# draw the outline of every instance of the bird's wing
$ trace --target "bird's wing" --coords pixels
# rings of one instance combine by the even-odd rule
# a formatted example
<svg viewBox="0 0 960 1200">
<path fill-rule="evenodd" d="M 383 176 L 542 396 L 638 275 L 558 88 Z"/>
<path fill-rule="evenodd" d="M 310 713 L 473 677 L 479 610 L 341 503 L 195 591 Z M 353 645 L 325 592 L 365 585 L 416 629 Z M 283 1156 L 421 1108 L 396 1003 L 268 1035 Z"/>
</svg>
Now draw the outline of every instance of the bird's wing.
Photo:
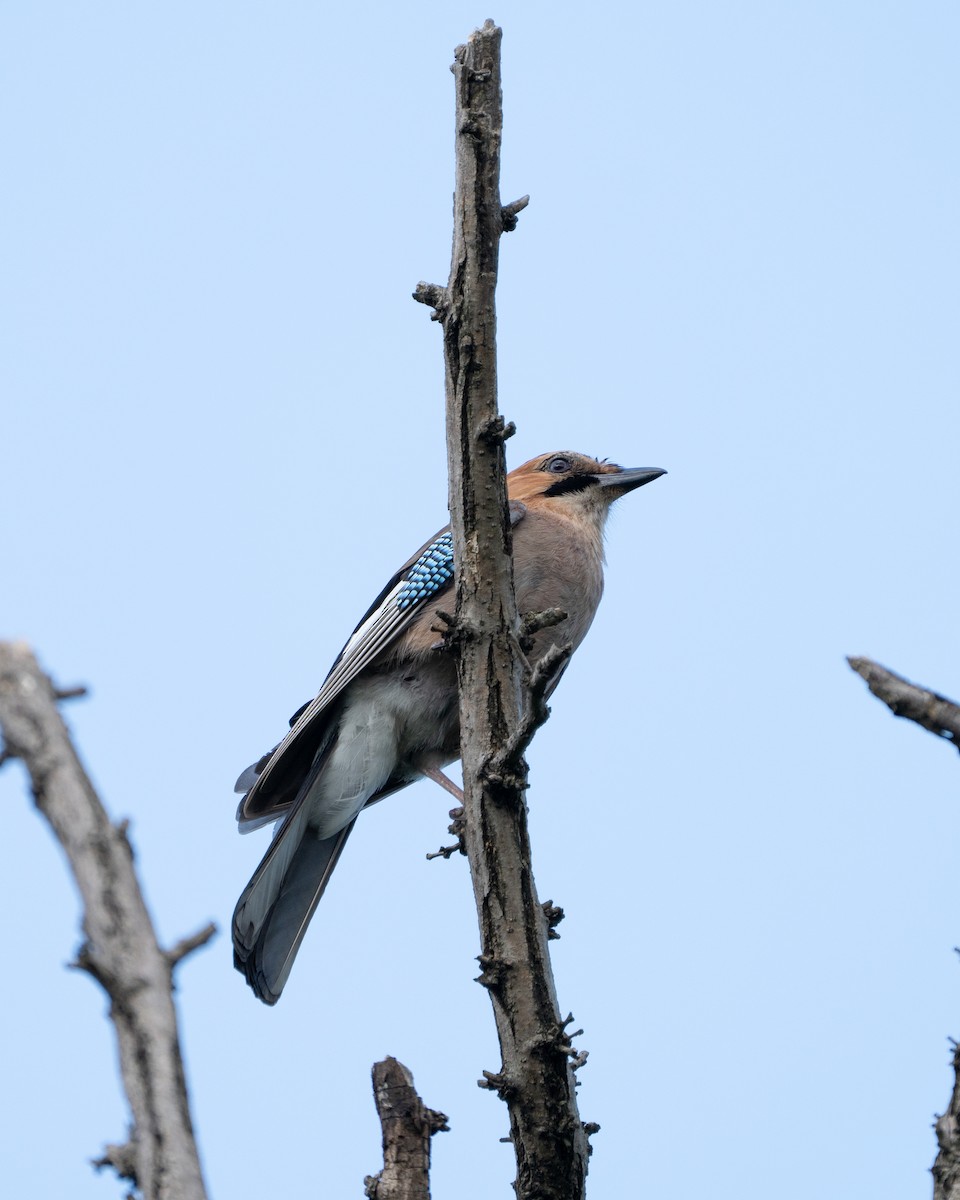
<svg viewBox="0 0 960 1200">
<path fill-rule="evenodd" d="M 453 579 L 452 534 L 448 526 L 422 547 L 389 581 L 342 648 L 316 697 L 295 713 L 288 733 L 277 747 L 240 775 L 235 790 L 246 792 L 236 813 L 242 832 L 248 832 L 286 813 L 295 798 L 299 783 L 323 740 L 323 726 L 332 703 L 371 662 L 399 638 L 425 605 L 451 587 Z M 510 502 L 510 523 L 515 526 L 527 510 L 521 502 Z M 298 782 L 295 789 L 286 784 L 287 767 L 292 768 L 292 778 Z"/>
</svg>

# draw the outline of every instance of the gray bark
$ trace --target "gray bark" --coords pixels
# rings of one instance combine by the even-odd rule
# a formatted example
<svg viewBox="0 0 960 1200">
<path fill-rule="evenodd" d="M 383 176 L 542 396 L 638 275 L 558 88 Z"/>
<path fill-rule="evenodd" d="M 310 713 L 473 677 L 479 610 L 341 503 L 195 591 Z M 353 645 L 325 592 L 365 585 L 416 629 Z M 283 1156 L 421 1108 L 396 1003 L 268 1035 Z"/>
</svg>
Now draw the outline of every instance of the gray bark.
<svg viewBox="0 0 960 1200">
<path fill-rule="evenodd" d="M 124 826 L 111 823 L 77 755 L 56 704 L 65 694 L 56 691 L 25 644 L 0 642 L 0 725 L 4 740 L 4 758 L 21 758 L 29 774 L 36 803 L 64 850 L 82 899 L 84 940 L 76 964 L 101 983 L 110 1000 L 110 1016 L 116 1030 L 121 1073 L 133 1117 L 129 1143 L 107 1146 L 97 1166 L 109 1166 L 136 1185 L 146 1200 L 203 1200 L 205 1190 L 191 1121 L 172 991 L 173 968 L 184 956 L 213 936 L 213 925 L 165 952 L 158 944 L 134 871 L 133 852 Z"/>
</svg>

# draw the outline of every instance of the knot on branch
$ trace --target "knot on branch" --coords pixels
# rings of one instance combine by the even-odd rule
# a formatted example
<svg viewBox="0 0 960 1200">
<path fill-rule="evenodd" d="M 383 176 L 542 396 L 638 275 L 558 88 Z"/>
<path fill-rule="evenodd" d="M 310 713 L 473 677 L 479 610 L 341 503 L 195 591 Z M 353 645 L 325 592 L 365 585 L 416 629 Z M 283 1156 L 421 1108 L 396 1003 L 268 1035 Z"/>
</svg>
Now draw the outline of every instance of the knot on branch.
<svg viewBox="0 0 960 1200">
<path fill-rule="evenodd" d="M 112 952 L 112 946 L 106 954 L 99 950 L 88 939 L 80 946 L 75 959 L 67 964 L 68 969 L 82 971 L 90 976 L 104 989 L 114 1008 L 129 1009 L 137 1003 L 137 997 L 152 987 L 147 978 L 126 973 L 119 965 L 119 960 Z"/>
<path fill-rule="evenodd" d="M 139 1185 L 136 1167 L 136 1155 L 134 1143 L 132 1139 L 123 1144 L 106 1144 L 100 1157 L 91 1160 L 91 1165 L 98 1171 L 108 1168 L 113 1169 L 119 1178 L 131 1182 L 136 1189 Z"/>
<path fill-rule="evenodd" d="M 516 433 L 516 427 L 514 422 L 505 423 L 503 415 L 497 414 L 486 421 L 480 428 L 478 432 L 478 438 L 485 443 L 492 445 L 502 444 Z"/>
<path fill-rule="evenodd" d="M 500 803 L 507 805 L 521 803 L 523 794 L 529 788 L 527 764 L 523 756 L 513 757 L 506 752 L 488 758 L 481 766 L 479 773 L 482 784 L 491 797 Z"/>
<path fill-rule="evenodd" d="M 129 818 L 122 818 L 111 826 L 117 836 L 118 840 L 129 856 L 131 862 L 135 862 L 136 858 L 135 850 L 132 842 L 129 836 L 130 822 Z"/>
<path fill-rule="evenodd" d="M 431 1136 L 439 1132 L 449 1132 L 450 1128 L 447 1115 L 437 1110 L 433 1110 L 428 1108 L 424 1108 L 424 1121 L 428 1134 Z"/>
<path fill-rule="evenodd" d="M 100 984 L 109 995 L 113 996 L 113 990 L 117 985 L 117 981 L 114 975 L 98 962 L 89 941 L 85 941 L 78 949 L 75 959 L 67 964 L 70 969 L 81 971 L 88 974 Z"/>
<path fill-rule="evenodd" d="M 944 1151 L 954 1148 L 958 1133 L 958 1121 L 955 1114 L 947 1112 L 936 1119 L 934 1126 L 939 1148 Z"/>
<path fill-rule="evenodd" d="M 490 122 L 486 118 L 486 114 L 474 111 L 474 115 L 467 118 L 461 122 L 457 129 L 457 136 L 473 142 L 474 148 L 480 148 L 475 151 L 479 158 L 483 155 L 490 137 Z M 483 71 L 471 71 L 469 75 L 470 83 L 482 83 L 486 77 Z"/>
<path fill-rule="evenodd" d="M 553 904 L 552 900 L 547 900 L 541 905 L 547 921 L 547 932 L 548 940 L 559 940 L 560 936 L 556 931 L 556 926 L 565 918 L 564 910 L 560 907 Z"/>
<path fill-rule="evenodd" d="M 429 306 L 435 310 L 431 316 L 431 320 L 443 322 L 449 310 L 449 299 L 447 289 L 440 285 L 420 281 L 412 295 L 416 302 Z"/>
<path fill-rule="evenodd" d="M 134 998 L 150 986 L 145 978 L 126 978 L 109 963 L 104 955 L 98 953 L 88 940 L 81 945 L 74 960 L 67 964 L 70 969 L 82 971 L 90 976 L 104 989 L 114 1007 L 128 1008 L 135 1003 Z"/>
<path fill-rule="evenodd" d="M 496 1091 L 500 1099 L 507 1100 L 517 1094 L 518 1089 L 515 1083 L 509 1079 L 505 1073 L 498 1073 L 482 1070 L 483 1078 L 477 1081 L 479 1088 Z"/>
<path fill-rule="evenodd" d="M 506 973 L 509 968 L 509 963 L 504 960 L 481 954 L 476 958 L 481 967 L 481 975 L 475 978 L 475 982 L 488 989 L 494 991 L 501 987 Z"/>
</svg>

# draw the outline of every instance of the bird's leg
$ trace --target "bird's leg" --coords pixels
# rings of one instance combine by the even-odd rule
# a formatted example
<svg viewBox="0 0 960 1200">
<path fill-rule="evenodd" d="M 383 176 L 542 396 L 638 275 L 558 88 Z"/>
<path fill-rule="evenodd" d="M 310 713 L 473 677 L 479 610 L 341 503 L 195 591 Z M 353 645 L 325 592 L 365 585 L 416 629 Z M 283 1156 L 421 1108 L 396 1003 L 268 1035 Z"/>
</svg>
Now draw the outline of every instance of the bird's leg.
<svg viewBox="0 0 960 1200">
<path fill-rule="evenodd" d="M 427 766 L 420 766 L 420 770 L 423 775 L 436 783 L 454 797 L 461 806 L 464 802 L 464 794 L 462 790 L 439 769 Z"/>
<path fill-rule="evenodd" d="M 452 821 L 448 831 L 457 837 L 457 842 L 450 846 L 442 847 L 437 851 L 426 855 L 428 860 L 439 858 L 449 859 L 451 855 L 457 852 L 466 855 L 466 849 L 463 837 L 464 792 L 438 768 L 422 764 L 417 766 L 422 774 L 436 783 L 455 798 L 460 806 L 450 811 Z"/>
</svg>

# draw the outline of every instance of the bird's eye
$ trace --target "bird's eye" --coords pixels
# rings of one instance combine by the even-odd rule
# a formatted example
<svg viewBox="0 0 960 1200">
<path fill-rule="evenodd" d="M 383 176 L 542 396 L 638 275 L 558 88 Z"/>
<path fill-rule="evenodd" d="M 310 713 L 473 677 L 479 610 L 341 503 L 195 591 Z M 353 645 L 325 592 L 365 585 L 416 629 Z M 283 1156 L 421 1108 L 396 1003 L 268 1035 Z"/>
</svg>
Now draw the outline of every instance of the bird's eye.
<svg viewBox="0 0 960 1200">
<path fill-rule="evenodd" d="M 546 469 L 553 473 L 565 473 L 571 469 L 571 463 L 569 459 L 563 456 L 554 456 L 547 464 Z"/>
</svg>

